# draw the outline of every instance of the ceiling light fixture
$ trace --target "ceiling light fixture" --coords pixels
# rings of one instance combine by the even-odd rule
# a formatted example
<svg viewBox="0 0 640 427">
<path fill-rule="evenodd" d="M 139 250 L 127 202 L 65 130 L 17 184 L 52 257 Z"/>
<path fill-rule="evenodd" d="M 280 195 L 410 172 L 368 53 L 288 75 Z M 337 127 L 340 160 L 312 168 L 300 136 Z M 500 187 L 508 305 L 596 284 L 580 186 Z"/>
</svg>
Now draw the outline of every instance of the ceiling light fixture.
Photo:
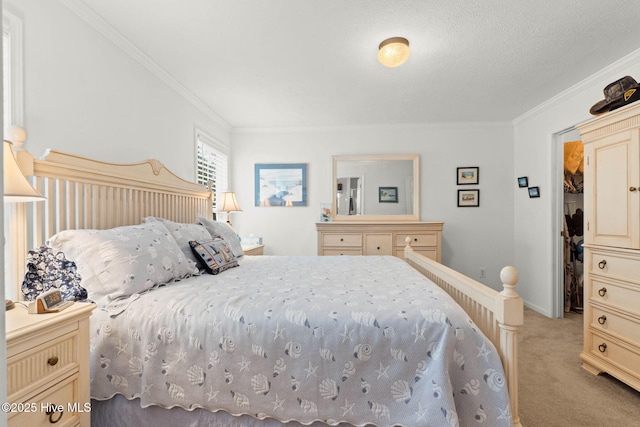
<svg viewBox="0 0 640 427">
<path fill-rule="evenodd" d="M 381 42 L 379 46 L 378 59 L 381 64 L 388 67 L 396 67 L 404 63 L 410 55 L 409 42 L 406 38 L 400 37 L 392 37 Z"/>
</svg>

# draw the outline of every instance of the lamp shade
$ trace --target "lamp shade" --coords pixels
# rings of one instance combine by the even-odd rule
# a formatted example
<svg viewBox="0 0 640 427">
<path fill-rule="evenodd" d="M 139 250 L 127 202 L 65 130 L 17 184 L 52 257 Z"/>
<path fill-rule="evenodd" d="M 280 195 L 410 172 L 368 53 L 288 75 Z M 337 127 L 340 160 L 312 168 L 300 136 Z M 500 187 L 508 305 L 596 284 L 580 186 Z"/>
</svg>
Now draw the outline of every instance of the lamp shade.
<svg viewBox="0 0 640 427">
<path fill-rule="evenodd" d="M 379 51 L 377 56 L 380 63 L 388 67 L 396 67 L 404 63 L 408 58 L 410 54 L 409 41 L 402 37 L 392 37 L 381 42 L 379 46 Z"/>
<path fill-rule="evenodd" d="M 40 201 L 45 200 L 45 197 L 35 190 L 27 180 L 20 168 L 14 155 L 12 145 L 9 141 L 4 141 L 4 202 L 19 202 Z"/>
<path fill-rule="evenodd" d="M 218 208 L 219 211 L 228 212 L 242 211 L 237 202 L 234 192 L 224 192 L 221 199 L 222 199 L 220 204 Z"/>
</svg>

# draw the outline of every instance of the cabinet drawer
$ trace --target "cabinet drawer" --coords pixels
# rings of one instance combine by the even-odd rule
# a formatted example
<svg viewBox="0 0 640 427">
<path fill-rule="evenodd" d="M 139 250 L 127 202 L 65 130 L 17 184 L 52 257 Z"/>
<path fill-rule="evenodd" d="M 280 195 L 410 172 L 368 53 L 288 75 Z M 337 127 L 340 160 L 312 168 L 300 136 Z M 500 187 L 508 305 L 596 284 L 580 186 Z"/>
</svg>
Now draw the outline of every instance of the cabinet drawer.
<svg viewBox="0 0 640 427">
<path fill-rule="evenodd" d="M 69 371 L 78 367 L 77 334 L 76 332 L 63 335 L 42 345 L 7 358 L 7 395 L 12 402 L 12 394 L 30 386 L 36 386 L 40 383 L 45 382 L 65 371 Z"/>
<path fill-rule="evenodd" d="M 347 249 L 323 249 L 322 251 L 322 255 L 325 256 L 338 256 L 343 255 L 354 256 L 358 256 L 363 255 L 362 250 L 360 249 L 351 249 L 345 248 Z"/>
<path fill-rule="evenodd" d="M 326 233 L 322 235 L 322 240 L 323 246 L 355 246 L 362 247 L 362 233 Z"/>
<path fill-rule="evenodd" d="M 636 313 L 640 314 L 640 307 L 637 302 L 640 300 L 640 288 L 633 285 L 626 285 L 605 280 L 591 276 L 589 279 L 591 292 L 590 299 L 594 302 L 611 306 L 615 306 L 620 309 L 632 313 Z"/>
<path fill-rule="evenodd" d="M 85 402 L 78 402 L 78 374 L 66 379 L 29 400 L 24 402 L 28 412 L 22 411 L 14 412 L 8 414 L 8 427 L 27 427 L 50 426 L 54 424 L 61 427 L 68 427 L 77 425 L 79 422 L 79 417 L 77 412 L 71 412 L 74 410 L 90 410 L 83 406 Z M 47 414 L 47 407 L 60 406 L 61 405 L 63 410 L 61 416 L 59 411 L 52 414 L 50 419 L 50 415 Z"/>
<path fill-rule="evenodd" d="M 617 315 L 606 310 L 601 309 L 594 306 L 592 310 L 591 326 L 595 329 L 601 330 L 614 335 L 621 337 L 625 340 L 631 341 L 636 345 L 640 346 L 640 324 L 637 322 L 622 316 Z"/>
<path fill-rule="evenodd" d="M 605 251 L 591 250 L 589 253 L 591 267 L 590 272 L 596 275 L 627 281 L 640 284 L 639 266 L 640 260 L 637 256 L 613 253 Z"/>
<path fill-rule="evenodd" d="M 636 377 L 637 377 L 637 369 L 640 364 L 640 354 L 636 352 L 640 349 L 631 350 L 632 347 L 628 348 L 603 335 L 601 336 L 596 333 L 591 333 L 591 353 L 600 359 Z"/>
<path fill-rule="evenodd" d="M 426 246 L 437 246 L 437 233 L 412 234 L 408 233 L 406 234 L 396 234 L 395 246 L 399 246 L 403 247 L 407 245 L 405 241 L 406 237 L 411 237 L 411 247 Z"/>
</svg>

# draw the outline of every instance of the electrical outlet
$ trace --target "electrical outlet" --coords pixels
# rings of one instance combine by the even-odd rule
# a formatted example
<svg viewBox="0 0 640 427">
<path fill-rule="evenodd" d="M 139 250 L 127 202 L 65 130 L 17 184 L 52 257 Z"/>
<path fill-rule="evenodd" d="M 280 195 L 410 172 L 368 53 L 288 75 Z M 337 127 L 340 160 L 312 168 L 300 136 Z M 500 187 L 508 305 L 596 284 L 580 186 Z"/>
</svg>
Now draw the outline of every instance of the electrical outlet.
<svg viewBox="0 0 640 427">
<path fill-rule="evenodd" d="M 481 266 L 480 271 L 479 277 L 481 278 L 485 278 L 486 276 L 486 268 Z"/>
</svg>

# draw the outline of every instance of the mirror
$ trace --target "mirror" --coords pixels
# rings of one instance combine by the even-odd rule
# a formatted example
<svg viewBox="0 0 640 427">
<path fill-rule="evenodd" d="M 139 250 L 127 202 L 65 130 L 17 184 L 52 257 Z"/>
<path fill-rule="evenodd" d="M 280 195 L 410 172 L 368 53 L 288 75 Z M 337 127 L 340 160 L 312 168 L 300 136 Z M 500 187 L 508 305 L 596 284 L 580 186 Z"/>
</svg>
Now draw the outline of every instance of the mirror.
<svg viewBox="0 0 640 427">
<path fill-rule="evenodd" d="M 399 154 L 397 155 L 339 155 L 333 156 L 333 167 L 332 184 L 333 188 L 332 219 L 336 221 L 420 221 L 419 210 L 420 206 L 419 191 L 419 154 Z"/>
</svg>

